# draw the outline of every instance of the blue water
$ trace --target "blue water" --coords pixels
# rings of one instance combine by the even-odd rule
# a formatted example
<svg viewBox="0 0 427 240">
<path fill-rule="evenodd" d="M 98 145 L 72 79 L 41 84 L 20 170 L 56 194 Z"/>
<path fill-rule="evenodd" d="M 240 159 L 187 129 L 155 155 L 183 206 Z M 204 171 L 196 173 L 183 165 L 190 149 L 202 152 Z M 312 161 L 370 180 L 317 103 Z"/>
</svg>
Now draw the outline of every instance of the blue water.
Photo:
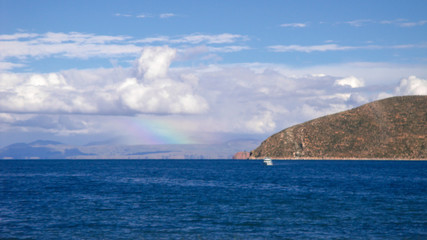
<svg viewBox="0 0 427 240">
<path fill-rule="evenodd" d="M 198 160 L 85 161 L 50 160 L 24 161 L 0 161 L 0 239 L 221 239 L 427 239 L 427 162 L 385 161 L 276 161 L 273 167 L 263 166 L 261 161 Z"/>
</svg>

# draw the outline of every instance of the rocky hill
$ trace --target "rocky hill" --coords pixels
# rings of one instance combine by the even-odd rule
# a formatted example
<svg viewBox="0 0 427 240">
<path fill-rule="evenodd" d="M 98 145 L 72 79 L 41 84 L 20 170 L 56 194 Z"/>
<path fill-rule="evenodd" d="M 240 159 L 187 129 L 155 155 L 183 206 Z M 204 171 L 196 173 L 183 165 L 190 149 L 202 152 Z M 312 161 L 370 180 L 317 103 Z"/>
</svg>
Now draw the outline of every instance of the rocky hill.
<svg viewBox="0 0 427 240">
<path fill-rule="evenodd" d="M 332 159 L 427 159 L 427 96 L 405 96 L 403 97 L 394 97 L 369 103 L 353 109 L 315 119 L 283 130 L 266 139 L 261 145 L 250 153 L 250 159 L 269 157 L 275 159 L 291 159 L 296 158 L 309 159 L 313 158 Z"/>
<path fill-rule="evenodd" d="M 250 156 L 250 152 L 249 152 L 243 151 L 245 152 L 238 152 L 233 155 L 232 159 L 239 160 L 245 160 L 249 158 Z"/>
</svg>

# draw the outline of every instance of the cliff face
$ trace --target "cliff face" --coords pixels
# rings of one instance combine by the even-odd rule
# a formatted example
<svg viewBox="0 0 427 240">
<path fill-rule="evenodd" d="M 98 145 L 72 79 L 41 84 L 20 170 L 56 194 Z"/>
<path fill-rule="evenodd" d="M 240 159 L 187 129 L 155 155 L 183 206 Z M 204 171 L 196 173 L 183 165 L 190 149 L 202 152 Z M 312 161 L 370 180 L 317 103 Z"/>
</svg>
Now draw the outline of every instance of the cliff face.
<svg viewBox="0 0 427 240">
<path fill-rule="evenodd" d="M 283 159 L 298 158 L 373 158 L 396 159 L 427 159 L 427 96 L 406 96 L 404 97 L 395 97 L 373 102 L 350 110 L 312 120 L 283 130 L 266 139 L 260 146 L 251 152 L 250 159 L 267 157 Z"/>
</svg>

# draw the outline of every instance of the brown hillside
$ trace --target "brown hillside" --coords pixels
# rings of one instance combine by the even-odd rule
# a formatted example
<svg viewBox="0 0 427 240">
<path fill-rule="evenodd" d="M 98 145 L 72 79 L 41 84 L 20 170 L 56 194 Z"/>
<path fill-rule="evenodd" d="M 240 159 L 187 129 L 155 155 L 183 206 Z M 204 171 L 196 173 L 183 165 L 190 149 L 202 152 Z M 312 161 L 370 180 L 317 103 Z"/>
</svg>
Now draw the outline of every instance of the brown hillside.
<svg viewBox="0 0 427 240">
<path fill-rule="evenodd" d="M 278 159 L 305 158 L 332 158 L 393 159 L 427 159 L 427 96 L 405 96 L 403 97 L 395 97 L 377 101 L 346 111 L 312 120 L 283 130 L 266 139 L 260 146 L 251 152 L 250 159 L 267 157 Z"/>
</svg>

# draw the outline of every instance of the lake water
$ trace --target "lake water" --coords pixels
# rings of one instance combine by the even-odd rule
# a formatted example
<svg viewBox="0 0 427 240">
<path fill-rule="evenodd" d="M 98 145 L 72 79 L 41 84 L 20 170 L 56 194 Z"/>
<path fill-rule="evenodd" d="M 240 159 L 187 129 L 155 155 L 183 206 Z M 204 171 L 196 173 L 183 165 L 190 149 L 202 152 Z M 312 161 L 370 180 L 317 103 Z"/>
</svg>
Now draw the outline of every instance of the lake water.
<svg viewBox="0 0 427 240">
<path fill-rule="evenodd" d="M 0 162 L 0 239 L 222 239 L 427 239 L 427 161 L 275 161 L 272 167 L 264 166 L 261 161 L 205 160 L 143 160 L 139 161 L 111 160 L 9 160 Z"/>
</svg>

